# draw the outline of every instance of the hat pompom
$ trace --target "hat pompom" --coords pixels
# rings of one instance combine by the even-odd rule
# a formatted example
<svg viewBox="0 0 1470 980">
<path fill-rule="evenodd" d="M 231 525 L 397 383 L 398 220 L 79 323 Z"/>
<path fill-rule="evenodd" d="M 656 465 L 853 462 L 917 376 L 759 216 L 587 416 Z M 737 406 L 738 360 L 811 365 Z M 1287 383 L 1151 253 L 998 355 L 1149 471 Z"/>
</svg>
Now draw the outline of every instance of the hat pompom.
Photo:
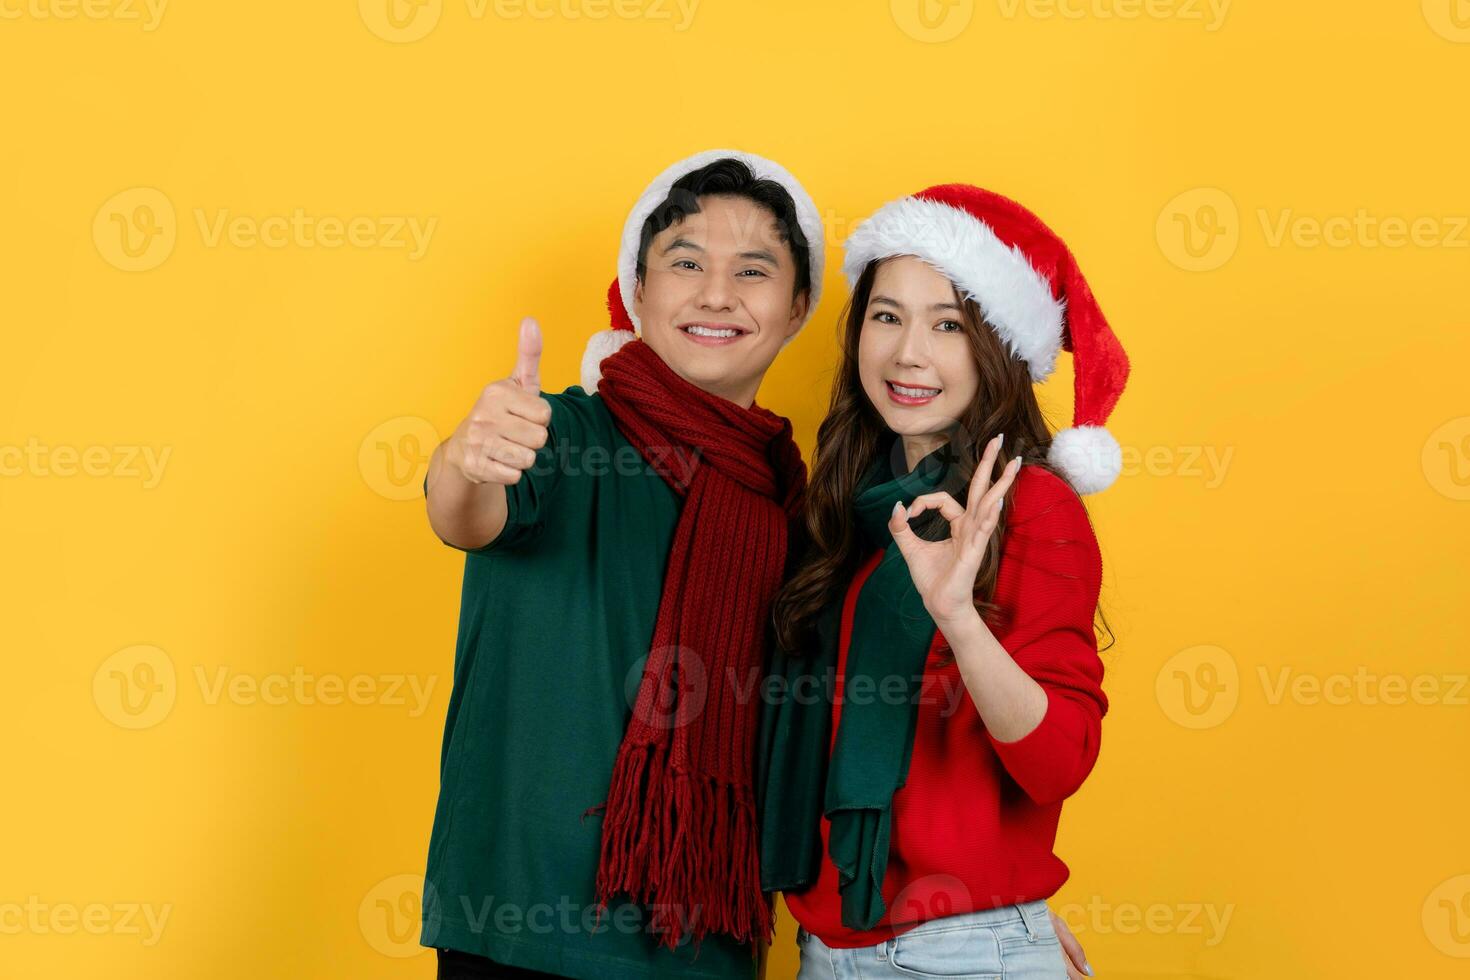
<svg viewBox="0 0 1470 980">
<path fill-rule="evenodd" d="M 607 306 L 612 328 L 595 333 L 588 341 L 582 359 L 580 373 L 582 387 L 589 393 L 595 391 L 601 377 L 600 365 L 603 360 L 636 338 L 631 319 L 623 303 L 619 289 L 619 282 L 615 279 L 609 288 L 607 296 Z"/>
<path fill-rule="evenodd" d="M 1079 495 L 1085 495 L 1099 492 L 1111 486 L 1122 472 L 1121 446 L 1106 428 L 1093 425 L 1082 425 L 1059 431 L 1053 438 L 1048 455 L 1048 462 L 1063 474 Z"/>
<path fill-rule="evenodd" d="M 636 339 L 635 333 L 627 330 L 604 330 L 596 333 L 589 340 L 584 353 L 581 365 L 581 385 L 588 393 L 595 391 L 601 377 L 600 367 L 602 360 L 614 353 L 627 343 Z"/>
</svg>

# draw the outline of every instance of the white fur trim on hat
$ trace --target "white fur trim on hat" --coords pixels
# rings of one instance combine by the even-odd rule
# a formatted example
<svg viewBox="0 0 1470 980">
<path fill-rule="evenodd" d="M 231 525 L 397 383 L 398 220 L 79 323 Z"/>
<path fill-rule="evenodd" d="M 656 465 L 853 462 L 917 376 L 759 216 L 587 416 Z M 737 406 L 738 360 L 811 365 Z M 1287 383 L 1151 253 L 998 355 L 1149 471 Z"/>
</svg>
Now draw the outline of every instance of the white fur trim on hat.
<svg viewBox="0 0 1470 980">
<path fill-rule="evenodd" d="M 1059 431 L 1052 441 L 1048 455 L 1048 462 L 1065 475 L 1068 481 L 1079 494 L 1084 495 L 1100 492 L 1113 484 L 1121 473 L 1122 465 L 1121 449 L 1115 438 L 1102 426 L 1082 425 Z"/>
<path fill-rule="evenodd" d="M 1054 298 L 1050 284 L 1020 249 L 1005 245 L 987 224 L 961 208 L 912 196 L 886 205 L 860 224 L 845 243 L 844 273 L 852 287 L 870 261 L 901 255 L 914 255 L 950 278 L 965 296 L 975 301 L 1011 351 L 1025 361 L 1035 382 L 1051 374 L 1062 343 L 1065 302 Z"/>
<path fill-rule="evenodd" d="M 799 181 L 784 168 L 771 160 L 738 150 L 716 149 L 702 152 L 671 165 L 658 175 L 643 193 L 627 217 L 621 237 L 618 261 L 619 286 L 624 306 L 636 327 L 641 331 L 641 325 L 634 311 L 634 293 L 637 283 L 637 262 L 643 224 L 650 214 L 667 198 L 674 183 L 684 176 L 719 159 L 732 158 L 745 162 L 757 178 L 774 180 L 787 190 L 793 201 L 800 230 L 807 240 L 809 256 L 810 292 L 806 316 L 807 321 L 816 310 L 821 293 L 825 261 L 825 241 L 822 221 L 814 202 Z"/>
<path fill-rule="evenodd" d="M 580 366 L 580 376 L 582 387 L 589 393 L 595 392 L 601 377 L 600 364 L 602 360 L 619 350 L 622 346 L 637 338 L 632 331 L 619 329 L 607 329 L 595 333 L 588 341 Z"/>
</svg>

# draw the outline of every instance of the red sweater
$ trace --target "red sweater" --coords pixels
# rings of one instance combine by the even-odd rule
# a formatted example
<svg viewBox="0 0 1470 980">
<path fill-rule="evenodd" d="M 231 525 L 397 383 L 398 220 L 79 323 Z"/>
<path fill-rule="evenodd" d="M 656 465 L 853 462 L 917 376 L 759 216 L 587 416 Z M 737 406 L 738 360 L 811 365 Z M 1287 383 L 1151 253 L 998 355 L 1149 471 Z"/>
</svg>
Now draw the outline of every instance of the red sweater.
<svg viewBox="0 0 1470 980">
<path fill-rule="evenodd" d="M 1004 743 L 990 737 L 961 679 L 958 664 L 938 665 L 949 655 L 938 633 L 930 648 L 907 782 L 893 795 L 892 835 L 883 893 L 888 912 L 874 929 L 862 933 L 842 926 L 836 869 L 827 853 L 829 821 L 822 819 L 822 864 L 818 880 L 802 892 L 786 894 L 786 902 L 799 923 L 828 946 L 845 949 L 878 944 L 929 919 L 1049 897 L 1067 880 L 1068 868 L 1052 851 L 1062 800 L 1074 793 L 1094 766 L 1099 750 L 1100 722 L 1107 709 L 1093 623 L 1101 581 L 1101 562 L 1096 540 L 1080 498 L 1060 479 L 1044 469 L 1023 465 L 1014 485 L 994 600 L 1001 612 L 988 622 L 997 639 L 1023 669 L 1045 689 L 1049 705 L 1038 727 L 1017 741 Z M 865 562 L 847 590 L 842 617 L 837 675 L 840 693 L 857 594 L 881 555 L 878 551 Z M 833 741 L 842 706 L 840 696 L 834 706 Z"/>
</svg>

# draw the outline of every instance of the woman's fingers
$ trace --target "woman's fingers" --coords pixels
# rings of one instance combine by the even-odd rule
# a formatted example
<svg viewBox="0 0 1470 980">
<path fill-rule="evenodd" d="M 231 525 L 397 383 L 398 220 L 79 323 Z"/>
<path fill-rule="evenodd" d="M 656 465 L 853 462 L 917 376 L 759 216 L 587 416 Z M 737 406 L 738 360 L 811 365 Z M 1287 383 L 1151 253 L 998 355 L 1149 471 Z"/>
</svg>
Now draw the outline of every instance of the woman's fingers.
<svg viewBox="0 0 1470 980">
<path fill-rule="evenodd" d="M 998 516 L 1001 502 L 1016 478 L 1021 465 L 1021 457 L 1015 457 L 1006 465 L 997 481 L 975 504 L 980 514 L 988 518 L 993 514 Z"/>
<path fill-rule="evenodd" d="M 1066 964 L 1069 980 L 1083 980 L 1092 974 L 1081 946 L 1065 921 L 1048 908 L 1051 923 L 1065 954 Z"/>
<path fill-rule="evenodd" d="M 974 508 L 989 488 L 996 458 L 1000 452 L 1003 441 L 1003 433 L 993 438 L 988 444 L 972 476 L 967 496 L 967 508 Z"/>
<path fill-rule="evenodd" d="M 965 510 L 953 496 L 946 492 L 939 491 L 917 496 L 907 510 L 907 516 L 911 519 L 931 509 L 938 509 L 945 518 L 950 521 L 954 521 L 965 515 Z"/>
</svg>

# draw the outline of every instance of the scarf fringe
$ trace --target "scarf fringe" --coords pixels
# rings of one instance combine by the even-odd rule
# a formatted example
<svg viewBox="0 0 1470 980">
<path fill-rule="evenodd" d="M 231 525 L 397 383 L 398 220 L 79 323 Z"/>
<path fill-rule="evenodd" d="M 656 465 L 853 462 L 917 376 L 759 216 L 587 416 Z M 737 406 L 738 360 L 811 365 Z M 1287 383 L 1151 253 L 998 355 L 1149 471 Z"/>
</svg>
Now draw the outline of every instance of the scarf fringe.
<svg viewBox="0 0 1470 980">
<path fill-rule="evenodd" d="M 698 945 L 710 932 L 728 934 L 741 943 L 770 942 L 774 931 L 771 904 L 760 888 L 753 791 L 713 777 L 674 770 L 667 762 L 667 746 L 652 742 L 622 756 L 614 769 L 605 814 L 597 892 L 602 907 L 620 892 L 651 908 L 650 930 L 659 936 L 659 944 L 675 950 L 688 933 Z M 728 867 L 718 862 L 728 854 Z M 645 807 L 645 800 L 661 805 Z"/>
</svg>

